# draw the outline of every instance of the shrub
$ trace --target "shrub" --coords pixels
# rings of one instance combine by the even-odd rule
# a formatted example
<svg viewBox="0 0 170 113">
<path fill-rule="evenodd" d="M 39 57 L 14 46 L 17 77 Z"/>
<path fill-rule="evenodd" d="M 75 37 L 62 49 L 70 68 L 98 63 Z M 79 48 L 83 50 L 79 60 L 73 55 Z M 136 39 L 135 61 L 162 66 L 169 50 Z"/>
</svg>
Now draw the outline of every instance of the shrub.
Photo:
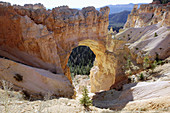
<svg viewBox="0 0 170 113">
<path fill-rule="evenodd" d="M 148 56 L 146 56 L 145 58 L 144 56 L 143 65 L 144 69 L 146 69 L 150 67 L 150 60 Z"/>
<path fill-rule="evenodd" d="M 82 95 L 84 96 L 80 99 L 80 104 L 82 104 L 84 106 L 85 110 L 89 110 L 89 106 L 93 105 L 92 104 L 92 101 L 88 95 L 88 92 L 87 87 L 84 86 L 83 93 Z"/>
<path fill-rule="evenodd" d="M 164 63 L 164 61 L 159 60 L 157 63 L 157 65 L 163 65 Z"/>
<path fill-rule="evenodd" d="M 155 31 L 154 37 L 157 37 L 158 35 Z"/>
<path fill-rule="evenodd" d="M 156 60 L 151 64 L 152 73 L 153 71 L 158 64 Z"/>
<path fill-rule="evenodd" d="M 130 68 L 129 70 L 125 70 L 125 74 L 128 75 L 132 75 L 132 72 Z"/>
<path fill-rule="evenodd" d="M 130 68 L 132 64 L 132 60 L 131 62 L 130 55 L 127 60 L 125 65 L 126 69 L 130 69 Z"/>
<path fill-rule="evenodd" d="M 144 76 L 142 72 L 139 77 L 140 80 L 144 80 Z"/>
</svg>

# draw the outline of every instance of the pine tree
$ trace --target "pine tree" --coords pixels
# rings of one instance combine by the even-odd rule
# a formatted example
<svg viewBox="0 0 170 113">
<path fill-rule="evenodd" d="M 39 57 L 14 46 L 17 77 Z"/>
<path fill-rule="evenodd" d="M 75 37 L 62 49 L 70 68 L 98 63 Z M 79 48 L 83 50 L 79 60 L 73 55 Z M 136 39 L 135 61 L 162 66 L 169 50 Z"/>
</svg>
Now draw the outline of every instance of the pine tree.
<svg viewBox="0 0 170 113">
<path fill-rule="evenodd" d="M 84 106 L 85 110 L 89 110 L 89 106 L 93 105 L 92 104 L 92 101 L 88 95 L 88 91 L 86 86 L 84 86 L 83 93 L 82 95 L 84 96 L 80 99 L 80 104 L 82 104 Z"/>
</svg>

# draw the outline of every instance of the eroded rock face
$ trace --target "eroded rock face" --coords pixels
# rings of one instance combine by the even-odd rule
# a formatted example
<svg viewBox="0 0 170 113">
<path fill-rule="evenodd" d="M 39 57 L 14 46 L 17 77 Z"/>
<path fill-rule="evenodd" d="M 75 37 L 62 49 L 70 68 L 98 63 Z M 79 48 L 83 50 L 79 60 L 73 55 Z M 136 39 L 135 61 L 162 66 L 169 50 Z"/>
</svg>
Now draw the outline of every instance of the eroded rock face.
<svg viewBox="0 0 170 113">
<path fill-rule="evenodd" d="M 125 23 L 124 28 L 137 27 L 135 28 L 140 27 L 147 27 L 145 26 L 156 24 L 160 22 L 162 26 L 170 26 L 170 19 L 169 21 L 170 15 L 170 5 L 166 4 L 168 5 L 158 4 L 160 5 L 152 4 L 143 4 L 143 6 L 142 4 L 138 10 L 138 5 L 134 5 L 134 7 L 131 13 L 131 14 L 128 15 L 128 18 L 126 24 Z"/>
<path fill-rule="evenodd" d="M 143 60 L 145 56 L 148 56 L 153 62 L 157 57 L 160 59 L 164 59 L 170 56 L 170 45 L 169 47 L 170 39 L 169 41 L 170 35 L 170 28 L 165 26 L 163 26 L 161 27 L 160 23 L 140 28 L 129 28 L 127 29 L 123 32 L 116 35 L 116 38 L 122 40 L 127 41 L 128 43 L 127 45 L 130 50 L 132 56 L 133 55 L 135 58 L 137 63 L 143 63 Z"/>
<path fill-rule="evenodd" d="M 6 80 L 12 83 L 13 83 L 15 89 L 18 89 L 25 92 L 31 96 L 35 98 L 40 98 L 40 96 L 44 96 L 48 94 L 58 97 L 63 96 L 61 97 L 66 97 L 71 98 L 74 94 L 74 89 L 72 85 L 68 79 L 64 74 L 54 74 L 48 71 L 41 69 L 35 68 L 21 64 L 11 61 L 6 59 L 0 58 L 0 79 Z"/>
<path fill-rule="evenodd" d="M 131 13 L 128 17 L 128 19 L 124 27 L 124 31 L 116 36 L 117 38 L 128 42 L 127 46 L 128 45 L 133 56 L 137 57 L 136 58 L 137 63 L 142 63 L 145 56 L 149 56 L 149 57 L 152 61 L 156 59 L 156 57 L 159 57 L 159 59 L 164 59 L 170 56 L 170 50 L 169 52 L 170 46 L 169 48 L 170 39 L 169 41 L 170 33 L 169 29 L 170 23 L 170 19 L 169 21 L 170 16 L 169 12 L 170 10 L 170 6 L 167 4 L 144 4 L 146 5 L 141 5 L 139 9 L 138 10 L 138 5 L 135 5 Z"/>
<path fill-rule="evenodd" d="M 57 7 L 47 11 L 41 4 L 38 5 L 12 6 L 1 5 L 0 6 L 0 12 L 1 16 L 0 21 L 0 55 L 19 62 L 26 64 L 30 66 L 41 68 L 56 73 L 60 74 L 64 74 L 71 80 L 69 68 L 67 64 L 72 49 L 80 45 L 89 46 L 96 56 L 97 63 L 96 65 L 100 68 L 96 76 L 94 76 L 96 82 L 92 82 L 99 88 L 94 87 L 94 91 L 104 90 L 108 90 L 115 81 L 115 71 L 114 66 L 116 69 L 117 62 L 113 63 L 115 59 L 113 54 L 108 54 L 106 47 L 107 32 L 108 22 L 109 8 L 107 7 L 101 8 L 99 12 L 93 7 L 88 7 L 81 10 L 71 9 L 67 6 Z"/>
<path fill-rule="evenodd" d="M 127 83 L 127 76 L 125 75 L 123 66 L 125 66 L 128 57 L 131 56 L 134 63 L 142 64 L 143 59 L 140 57 L 148 53 L 154 60 L 155 56 L 155 52 L 159 53 L 161 58 L 166 58 L 170 54 L 169 47 L 169 26 L 168 14 L 169 8 L 168 4 L 165 8 L 162 4 L 157 6 L 153 5 L 142 5 L 138 10 L 136 5 L 126 22 L 125 28 L 129 28 L 115 36 L 115 40 L 108 36 L 108 23 L 109 8 L 107 7 L 101 8 L 99 12 L 93 7 L 88 7 L 81 10 L 71 9 L 67 6 L 57 7 L 47 11 L 42 5 L 11 6 L 7 4 L 0 3 L 0 10 L 0 55 L 27 65 L 51 71 L 51 72 L 64 75 L 71 81 L 70 71 L 67 63 L 72 49 L 80 45 L 89 46 L 96 56 L 95 64 L 90 73 L 91 85 L 91 91 L 96 92 L 102 90 L 109 90 L 110 88 L 116 89 L 120 89 L 124 83 Z M 143 26 L 147 26 L 142 28 L 130 28 L 128 27 L 141 27 Z M 158 36 L 153 36 L 156 31 Z M 155 25 L 148 26 L 152 23 Z M 154 19 L 152 16 L 154 13 Z M 163 14 L 163 16 L 159 15 Z"/>
<path fill-rule="evenodd" d="M 127 47 L 122 51 L 126 52 L 129 51 L 129 53 L 124 53 L 128 55 L 124 57 L 125 58 L 129 58 L 132 62 L 134 64 L 139 67 L 136 72 L 133 69 L 133 73 L 137 73 L 141 71 L 143 69 L 142 65 L 143 67 L 144 58 L 147 57 L 149 58 L 150 62 L 154 62 L 154 60 L 159 59 L 165 59 L 170 56 L 170 45 L 169 47 L 170 39 L 169 41 L 170 34 L 169 21 L 165 15 L 166 14 L 169 16 L 168 12 L 166 10 L 164 14 L 165 18 L 159 21 L 155 21 L 155 22 L 152 26 L 148 23 L 153 21 L 155 17 L 149 20 L 147 20 L 147 15 L 153 14 L 156 15 L 155 13 L 158 11 L 159 8 L 164 7 L 167 10 L 168 6 L 165 7 L 161 5 L 147 5 L 141 6 L 138 10 L 136 5 L 135 4 L 134 8 L 130 14 L 124 29 L 119 33 L 115 36 L 115 40 L 119 40 L 120 45 L 120 41 L 124 41 L 127 43 L 123 45 Z M 123 80 L 122 78 L 126 77 L 126 76 L 122 74 L 122 76 L 118 75 L 119 76 L 116 76 L 115 84 L 110 89 L 114 89 L 120 85 Z M 109 49 L 114 48 L 112 43 Z M 154 7 L 157 8 L 154 12 L 152 12 Z M 147 6 L 143 10 L 141 9 L 145 6 Z M 121 52 L 115 51 L 115 53 L 119 53 Z M 153 9 L 149 12 L 148 12 L 150 8 L 151 9 Z M 142 16 L 143 14 L 143 18 L 141 18 Z M 161 15 L 160 18 L 162 18 Z M 124 59 L 123 58 L 119 58 L 122 59 Z M 121 70 L 121 68 L 118 69 Z M 118 80 L 118 85 L 117 83 Z"/>
</svg>

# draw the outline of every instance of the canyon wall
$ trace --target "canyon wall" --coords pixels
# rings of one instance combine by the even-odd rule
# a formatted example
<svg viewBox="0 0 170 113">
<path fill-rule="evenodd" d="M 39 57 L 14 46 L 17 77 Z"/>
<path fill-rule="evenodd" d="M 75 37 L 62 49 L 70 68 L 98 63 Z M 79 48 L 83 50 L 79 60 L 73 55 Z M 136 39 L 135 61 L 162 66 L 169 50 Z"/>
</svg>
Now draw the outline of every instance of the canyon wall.
<svg viewBox="0 0 170 113">
<path fill-rule="evenodd" d="M 169 36 L 170 36 L 169 23 L 168 16 L 169 18 L 169 6 L 157 5 L 142 5 L 138 10 L 136 5 L 129 16 L 124 28 L 127 28 L 122 32 L 117 34 L 113 40 L 112 36 L 108 35 L 108 23 L 109 8 L 107 7 L 101 8 L 99 12 L 93 7 L 88 7 L 81 10 L 71 9 L 67 6 L 56 7 L 51 10 L 46 10 L 42 4 L 36 4 L 34 5 L 28 4 L 24 6 L 20 6 L 16 5 L 12 6 L 8 3 L 0 2 L 0 56 L 33 67 L 43 69 L 47 71 L 53 72 L 54 75 L 64 75 L 72 82 L 69 68 L 67 64 L 70 55 L 73 48 L 82 45 L 90 47 L 96 56 L 94 65 L 90 72 L 91 86 L 91 92 L 96 92 L 103 90 L 116 89 L 121 89 L 123 84 L 127 83 L 127 77 L 125 74 L 125 66 L 129 57 L 134 64 L 140 67 L 143 61 L 144 56 L 148 54 L 154 61 L 157 54 L 163 59 L 170 55 Z M 154 37 L 156 32 L 158 36 Z M 130 28 L 132 27 L 139 27 L 137 28 Z M 0 73 L 3 77 L 2 73 Z"/>
<path fill-rule="evenodd" d="M 53 10 L 45 10 L 44 8 L 36 9 L 28 7 L 29 5 L 23 6 L 25 7 L 19 6 L 5 6 L 1 5 L 0 10 L 1 17 L 0 20 L 1 24 L 0 33 L 0 40 L 1 38 L 0 45 L 1 55 L 28 65 L 49 70 L 53 72 L 59 73 L 63 73 L 67 70 L 66 66 L 68 58 L 73 48 L 78 46 L 80 41 L 89 39 L 94 41 L 99 44 L 104 45 L 104 41 L 107 33 L 108 19 L 109 7 L 102 8 L 100 12 L 96 10 L 92 7 L 85 8 L 80 11 L 76 9 L 71 9 L 66 6 L 54 8 Z"/>
<path fill-rule="evenodd" d="M 138 5 L 134 5 L 134 7 L 131 13 L 132 14 L 129 14 L 127 21 L 124 27 L 124 32 L 118 34 L 117 37 L 117 38 L 128 42 L 129 48 L 132 54 L 135 56 L 138 63 L 142 63 L 143 62 L 142 60 L 146 55 L 149 56 L 152 61 L 158 57 L 160 58 L 158 59 L 164 59 L 170 56 L 170 39 L 169 41 L 170 35 L 170 11 L 170 7 L 169 3 L 165 4 L 155 4 L 151 3 L 153 4 L 147 4 L 141 5 L 139 9 L 138 10 Z"/>
<path fill-rule="evenodd" d="M 91 79 L 92 87 L 92 93 L 101 90 L 108 90 L 111 85 L 115 83 L 115 79 L 117 64 L 118 63 L 115 59 L 114 54 L 107 52 L 107 46 L 106 48 L 108 30 L 107 29 L 109 21 L 108 19 L 109 11 L 109 7 L 102 7 L 99 12 L 93 7 L 88 7 L 81 10 L 71 9 L 67 6 L 56 7 L 51 10 L 46 10 L 44 6 L 40 4 L 33 5 L 29 4 L 22 6 L 17 5 L 11 6 L 10 4 L 1 2 L 0 5 L 0 56 L 5 57 L 18 62 L 34 67 L 43 69 L 48 70 L 54 73 L 66 75 L 68 79 L 72 82 L 69 68 L 67 65 L 68 59 L 73 48 L 82 45 L 89 46 L 96 56 L 96 66 L 99 68 L 95 75 L 92 75 Z"/>
<path fill-rule="evenodd" d="M 131 14 L 128 15 L 128 18 L 126 24 L 125 23 L 124 28 L 128 28 L 133 27 L 137 28 L 138 27 L 144 27 L 155 24 L 160 23 L 162 27 L 163 26 L 170 26 L 170 12 L 169 14 L 170 9 L 170 5 L 169 4 L 163 5 L 165 4 L 142 4 L 138 10 L 138 5 L 134 5 L 134 7 L 132 11 L 131 10 Z"/>
<path fill-rule="evenodd" d="M 122 50 L 123 52 L 115 50 L 114 53 L 119 53 L 120 55 L 119 56 L 121 57 L 114 57 L 118 60 L 123 61 L 124 62 L 118 63 L 120 66 L 119 70 L 120 72 L 127 63 L 122 60 L 126 59 L 128 59 L 133 63 L 134 67 L 135 68 L 130 70 L 131 74 L 139 73 L 142 69 L 143 71 L 143 66 L 144 58 L 148 56 L 150 63 L 154 62 L 154 60 L 162 60 L 168 58 L 170 55 L 170 19 L 169 21 L 170 16 L 169 11 L 170 13 L 170 5 L 166 4 L 162 5 L 163 4 L 144 4 L 143 6 L 142 4 L 138 10 L 138 5 L 134 5 L 134 8 L 129 15 L 126 23 L 123 30 L 114 36 L 114 40 L 119 41 L 118 42 L 118 44 L 122 46 Z M 121 73 L 123 74 L 116 74 L 115 84 L 110 88 L 118 87 L 122 83 L 124 79 L 122 78 L 126 77 L 125 73 Z M 112 40 L 110 40 L 110 49 L 113 49 L 116 42 Z M 121 45 L 120 41 L 121 42 L 122 40 L 123 44 Z M 124 72 L 127 70 L 123 70 Z M 114 43 L 111 43 L 113 41 Z M 124 65 L 121 64 L 124 63 Z M 118 85 L 117 83 L 118 80 Z"/>
</svg>

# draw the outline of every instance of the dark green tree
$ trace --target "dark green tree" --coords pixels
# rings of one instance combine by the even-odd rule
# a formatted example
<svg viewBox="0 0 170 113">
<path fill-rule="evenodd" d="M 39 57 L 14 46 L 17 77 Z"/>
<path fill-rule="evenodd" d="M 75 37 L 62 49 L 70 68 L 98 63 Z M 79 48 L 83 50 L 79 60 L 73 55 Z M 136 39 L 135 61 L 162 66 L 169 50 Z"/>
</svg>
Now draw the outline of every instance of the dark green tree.
<svg viewBox="0 0 170 113">
<path fill-rule="evenodd" d="M 155 31 L 154 37 L 157 37 L 158 35 Z"/>
<path fill-rule="evenodd" d="M 66 64 L 70 67 L 70 71 L 73 78 L 76 74 L 84 75 L 88 75 L 90 74 L 90 70 L 93 66 L 93 63 L 95 59 L 95 55 L 94 54 L 89 47 L 85 46 L 79 46 L 73 49 L 68 61 L 68 64 Z"/>
<path fill-rule="evenodd" d="M 84 86 L 83 93 L 82 94 L 83 96 L 80 100 L 80 104 L 84 106 L 85 110 L 89 110 L 89 106 L 93 105 L 92 104 L 92 101 L 88 95 L 88 91 L 86 86 Z"/>
</svg>

